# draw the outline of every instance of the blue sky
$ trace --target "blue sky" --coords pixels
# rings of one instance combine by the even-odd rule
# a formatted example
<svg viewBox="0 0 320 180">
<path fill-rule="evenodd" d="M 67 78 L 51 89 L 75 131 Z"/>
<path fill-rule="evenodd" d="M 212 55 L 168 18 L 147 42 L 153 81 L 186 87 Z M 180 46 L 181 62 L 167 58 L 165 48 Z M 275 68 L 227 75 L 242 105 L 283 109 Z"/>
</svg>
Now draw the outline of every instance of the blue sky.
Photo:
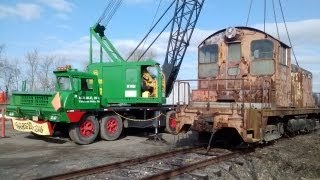
<svg viewBox="0 0 320 180">
<path fill-rule="evenodd" d="M 1 0 L 0 5 L 0 44 L 6 44 L 6 55 L 10 58 L 18 58 L 23 62 L 26 53 L 36 48 L 41 54 L 51 54 L 65 57 L 72 64 L 79 66 L 83 65 L 87 61 L 89 45 L 88 43 L 89 27 L 95 23 L 102 13 L 108 2 L 107 0 L 97 0 L 93 1 L 83 0 Z M 292 41 L 300 65 L 314 73 L 314 89 L 320 93 L 320 13 L 319 9 L 320 5 L 320 0 L 281 0 Z M 184 60 L 179 77 L 184 77 L 195 78 L 197 73 L 193 70 L 196 64 L 196 47 L 204 38 L 217 30 L 231 26 L 244 26 L 247 18 L 250 0 L 206 0 L 201 16 L 198 23 L 189 49 Z M 106 34 L 125 57 L 129 50 L 133 48 L 144 35 L 150 27 L 157 7 L 160 0 L 124 0 L 123 4 L 108 25 Z M 249 25 L 258 28 L 263 28 L 263 0 L 253 0 L 251 15 L 249 21 Z M 272 8 L 271 0 L 268 0 L 267 5 L 266 30 L 272 34 L 276 33 Z M 166 43 L 166 37 L 161 37 L 154 50 L 159 51 L 157 59 L 161 64 Z M 167 7 L 171 0 L 162 0 L 158 17 L 163 10 Z M 283 26 L 280 25 L 281 37 L 287 43 L 286 35 Z M 282 23 L 278 5 L 276 9 L 278 21 Z"/>
</svg>

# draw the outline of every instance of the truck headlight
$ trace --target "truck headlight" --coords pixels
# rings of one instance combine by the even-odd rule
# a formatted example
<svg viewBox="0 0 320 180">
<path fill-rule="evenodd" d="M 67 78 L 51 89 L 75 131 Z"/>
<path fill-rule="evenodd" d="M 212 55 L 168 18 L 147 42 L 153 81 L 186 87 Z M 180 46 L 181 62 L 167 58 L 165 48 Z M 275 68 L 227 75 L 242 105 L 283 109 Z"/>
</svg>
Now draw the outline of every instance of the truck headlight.
<svg viewBox="0 0 320 180">
<path fill-rule="evenodd" d="M 50 121 L 57 121 L 58 120 L 58 116 L 54 115 L 51 115 L 50 117 Z"/>
<path fill-rule="evenodd" d="M 13 111 L 11 111 L 8 113 L 8 117 L 9 116 L 13 117 L 15 114 Z"/>
</svg>

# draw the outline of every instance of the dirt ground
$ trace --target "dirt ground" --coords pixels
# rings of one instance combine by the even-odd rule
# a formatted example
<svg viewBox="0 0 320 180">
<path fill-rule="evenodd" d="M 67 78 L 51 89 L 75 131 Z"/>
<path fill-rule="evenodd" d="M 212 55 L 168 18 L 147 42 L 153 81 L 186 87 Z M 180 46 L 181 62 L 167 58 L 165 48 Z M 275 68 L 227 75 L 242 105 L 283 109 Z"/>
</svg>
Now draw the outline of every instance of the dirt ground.
<svg viewBox="0 0 320 180">
<path fill-rule="evenodd" d="M 192 132 L 187 134 L 177 136 L 173 136 L 169 134 L 162 134 L 162 138 L 168 143 L 157 143 L 147 140 L 148 132 L 126 131 L 122 138 L 116 141 L 107 141 L 99 140 L 92 144 L 83 146 L 77 145 L 72 142 L 67 138 L 56 137 L 52 138 L 42 138 L 36 137 L 28 133 L 23 133 L 12 130 L 10 121 L 6 121 L 6 138 L 0 138 L 0 179 L 31 179 L 65 172 L 114 162 L 136 157 L 168 151 L 179 147 L 190 146 L 197 144 L 197 134 Z M 255 152 L 241 157 L 237 160 L 243 163 L 238 163 L 226 162 L 228 171 L 223 164 L 208 167 L 199 171 L 208 173 L 209 179 L 320 179 L 320 133 L 318 131 L 311 134 L 302 135 L 291 138 L 285 138 L 271 144 L 262 148 L 256 148 Z M 221 175 L 217 175 L 211 172 L 216 168 L 221 169 Z"/>
<path fill-rule="evenodd" d="M 256 148 L 254 152 L 241 157 L 237 161 L 244 163 L 240 165 L 233 162 L 231 170 L 223 170 L 220 179 L 250 179 L 254 180 L 259 179 L 263 180 L 268 179 L 295 179 L 299 180 L 308 179 L 320 179 L 320 133 L 319 130 L 313 133 L 301 135 L 289 138 L 282 139 L 260 148 Z M 216 179 L 213 175 L 210 179 Z M 210 171 L 210 169 L 206 168 L 206 171 Z"/>
</svg>

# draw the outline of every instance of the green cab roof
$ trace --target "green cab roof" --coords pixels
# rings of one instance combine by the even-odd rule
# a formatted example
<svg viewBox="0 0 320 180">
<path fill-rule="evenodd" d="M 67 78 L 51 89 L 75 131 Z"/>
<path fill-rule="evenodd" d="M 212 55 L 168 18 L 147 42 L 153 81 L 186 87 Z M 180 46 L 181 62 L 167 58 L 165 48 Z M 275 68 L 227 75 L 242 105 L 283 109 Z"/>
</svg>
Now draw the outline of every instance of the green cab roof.
<svg viewBox="0 0 320 180">
<path fill-rule="evenodd" d="M 67 69 L 65 70 L 58 70 L 54 71 L 54 74 L 57 76 L 69 76 L 76 77 L 74 76 L 81 77 L 90 77 L 88 78 L 92 77 L 90 78 L 96 77 L 96 76 L 90 73 L 83 72 L 79 71 L 76 69 Z"/>
<path fill-rule="evenodd" d="M 130 66 L 144 66 L 142 65 L 151 66 L 158 65 L 160 64 L 156 61 L 151 59 L 146 59 L 148 60 L 138 61 L 133 61 L 117 62 L 95 62 L 89 65 L 90 66 L 119 66 L 123 65 Z"/>
</svg>

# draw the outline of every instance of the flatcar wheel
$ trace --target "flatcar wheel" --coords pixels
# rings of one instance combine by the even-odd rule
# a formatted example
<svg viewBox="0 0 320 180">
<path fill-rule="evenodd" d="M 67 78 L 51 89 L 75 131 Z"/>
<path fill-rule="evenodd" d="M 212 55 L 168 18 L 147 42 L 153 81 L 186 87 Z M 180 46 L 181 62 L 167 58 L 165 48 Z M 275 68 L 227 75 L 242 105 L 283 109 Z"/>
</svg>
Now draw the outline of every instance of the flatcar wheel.
<svg viewBox="0 0 320 180">
<path fill-rule="evenodd" d="M 115 115 L 110 115 L 112 116 L 105 116 L 101 119 L 100 132 L 100 137 L 105 140 L 111 141 L 115 140 L 119 138 L 122 132 L 123 128 L 123 124 L 122 120 L 119 116 Z"/>
<path fill-rule="evenodd" d="M 92 115 L 84 115 L 78 123 L 74 123 L 70 124 L 69 129 L 69 135 L 70 137 L 75 143 L 83 145 L 89 144 L 93 142 L 96 138 L 99 132 L 99 124 L 96 118 Z"/>
<path fill-rule="evenodd" d="M 177 124 L 176 113 L 175 111 L 169 111 L 168 113 L 167 111 L 166 118 L 166 129 L 169 133 L 173 134 L 177 134 L 176 129 Z"/>
</svg>

